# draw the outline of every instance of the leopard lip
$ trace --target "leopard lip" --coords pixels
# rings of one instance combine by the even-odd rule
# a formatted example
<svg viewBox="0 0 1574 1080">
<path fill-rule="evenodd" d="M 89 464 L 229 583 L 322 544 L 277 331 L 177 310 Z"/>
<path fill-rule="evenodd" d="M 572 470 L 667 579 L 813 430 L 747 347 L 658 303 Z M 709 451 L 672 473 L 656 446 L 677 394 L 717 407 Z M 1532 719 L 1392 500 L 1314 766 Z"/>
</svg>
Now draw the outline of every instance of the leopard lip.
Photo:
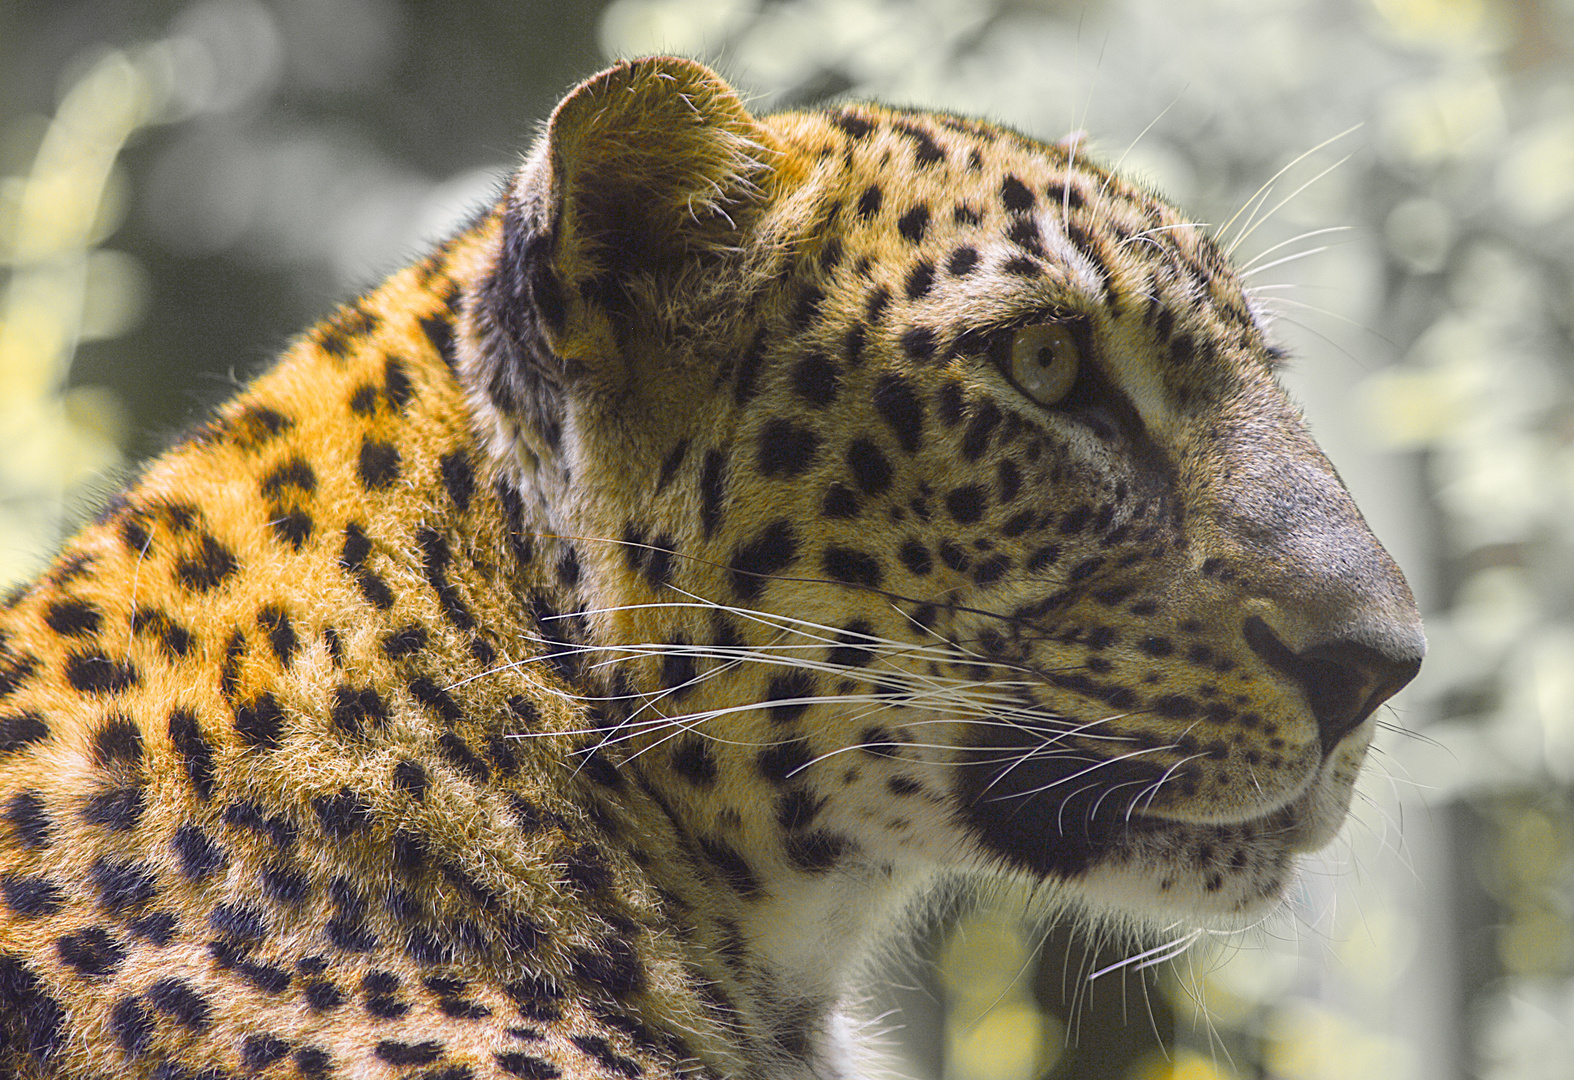
<svg viewBox="0 0 1574 1080">
<path fill-rule="evenodd" d="M 1348 791 L 1342 799 L 1328 780 L 1329 762 L 1325 761 L 1298 790 L 1277 803 L 1234 816 L 1203 819 L 1189 818 L 1151 811 L 1136 812 L 1132 816 L 1154 827 L 1188 831 L 1215 829 L 1226 831 L 1244 830 L 1276 838 L 1289 854 L 1308 854 L 1321 849 L 1333 839 L 1344 819 L 1344 807 L 1348 801 Z M 1321 803 L 1339 802 L 1338 812 L 1332 812 L 1335 808 Z"/>
</svg>

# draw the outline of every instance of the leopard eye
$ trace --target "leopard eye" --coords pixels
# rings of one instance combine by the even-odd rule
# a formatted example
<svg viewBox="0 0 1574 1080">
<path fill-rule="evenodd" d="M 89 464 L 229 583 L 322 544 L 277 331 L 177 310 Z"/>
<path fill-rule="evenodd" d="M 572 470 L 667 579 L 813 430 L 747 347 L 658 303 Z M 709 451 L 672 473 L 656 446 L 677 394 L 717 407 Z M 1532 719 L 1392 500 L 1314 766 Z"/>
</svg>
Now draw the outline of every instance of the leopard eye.
<svg viewBox="0 0 1574 1080">
<path fill-rule="evenodd" d="M 1046 406 L 1054 405 L 1063 399 L 1075 383 L 1079 371 L 1081 346 L 1071 328 L 1063 323 L 1043 323 L 1023 327 L 1013 332 L 1007 374 L 1020 390 L 1037 402 Z"/>
</svg>

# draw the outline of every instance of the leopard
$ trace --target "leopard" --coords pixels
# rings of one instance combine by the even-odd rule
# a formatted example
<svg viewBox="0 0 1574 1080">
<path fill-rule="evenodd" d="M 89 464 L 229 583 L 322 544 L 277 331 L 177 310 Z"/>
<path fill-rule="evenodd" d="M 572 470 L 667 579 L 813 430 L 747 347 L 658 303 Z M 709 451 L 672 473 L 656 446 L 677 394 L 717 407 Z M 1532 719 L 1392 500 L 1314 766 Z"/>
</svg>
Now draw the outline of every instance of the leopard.
<svg viewBox="0 0 1574 1080">
<path fill-rule="evenodd" d="M 723 78 L 696 60 L 622 60 L 569 92 L 494 200 L 421 258 L 302 334 L 267 371 L 139 472 L 0 613 L 0 1075 L 21 1078 L 808 1079 L 851 1075 L 861 1036 L 848 1011 L 868 959 L 950 882 L 1016 882 L 1065 918 L 1133 927 L 1246 927 L 1284 904 L 1300 858 L 1336 836 L 1384 703 L 1416 674 L 1426 646 L 1413 596 L 1279 382 L 1285 353 L 1218 241 L 1153 192 L 1090 160 L 1082 139 L 1043 142 L 981 119 L 855 102 L 756 116 Z"/>
</svg>

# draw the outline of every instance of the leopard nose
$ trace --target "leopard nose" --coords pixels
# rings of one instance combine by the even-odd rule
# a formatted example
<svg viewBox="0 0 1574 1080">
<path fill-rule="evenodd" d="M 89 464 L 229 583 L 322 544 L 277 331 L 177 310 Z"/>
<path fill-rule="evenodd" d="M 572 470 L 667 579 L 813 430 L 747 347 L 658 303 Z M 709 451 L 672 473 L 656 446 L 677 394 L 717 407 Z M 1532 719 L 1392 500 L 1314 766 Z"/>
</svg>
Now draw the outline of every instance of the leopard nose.
<svg viewBox="0 0 1574 1080">
<path fill-rule="evenodd" d="M 1251 616 L 1243 624 L 1243 635 L 1250 648 L 1269 666 L 1302 687 L 1318 725 L 1324 754 L 1329 755 L 1342 738 L 1364 721 L 1376 708 L 1410 682 L 1420 668 L 1425 640 L 1403 636 L 1378 638 L 1376 644 L 1350 639 L 1324 641 L 1297 653 L 1281 640 L 1261 617 Z"/>
</svg>

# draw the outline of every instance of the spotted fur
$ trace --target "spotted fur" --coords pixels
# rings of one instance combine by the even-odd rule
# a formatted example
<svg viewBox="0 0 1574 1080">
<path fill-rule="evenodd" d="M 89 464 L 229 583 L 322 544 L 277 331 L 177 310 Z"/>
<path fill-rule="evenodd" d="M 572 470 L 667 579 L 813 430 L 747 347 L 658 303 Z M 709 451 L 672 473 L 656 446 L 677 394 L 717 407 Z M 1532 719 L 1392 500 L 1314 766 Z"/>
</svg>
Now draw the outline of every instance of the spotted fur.
<svg viewBox="0 0 1574 1080">
<path fill-rule="evenodd" d="M 17 1076 L 515 1078 L 835 1075 L 836 1008 L 869 941 L 943 874 L 1017 875 L 1066 908 L 1142 922 L 1241 923 L 1277 903 L 1299 852 L 1323 844 L 1341 821 L 1379 704 L 1414 673 L 1423 645 L 1409 592 L 1277 386 L 1261 323 L 1217 246 L 1163 202 L 1077 154 L 979 121 L 860 105 L 755 119 L 711 72 L 685 60 L 623 63 L 575 89 L 497 203 L 426 258 L 308 332 L 271 370 L 110 504 L 0 616 L 0 1073 Z M 1083 361 L 1073 389 L 1049 406 L 1026 397 L 999 362 L 1017 329 L 1046 322 L 1071 328 Z"/>
</svg>

